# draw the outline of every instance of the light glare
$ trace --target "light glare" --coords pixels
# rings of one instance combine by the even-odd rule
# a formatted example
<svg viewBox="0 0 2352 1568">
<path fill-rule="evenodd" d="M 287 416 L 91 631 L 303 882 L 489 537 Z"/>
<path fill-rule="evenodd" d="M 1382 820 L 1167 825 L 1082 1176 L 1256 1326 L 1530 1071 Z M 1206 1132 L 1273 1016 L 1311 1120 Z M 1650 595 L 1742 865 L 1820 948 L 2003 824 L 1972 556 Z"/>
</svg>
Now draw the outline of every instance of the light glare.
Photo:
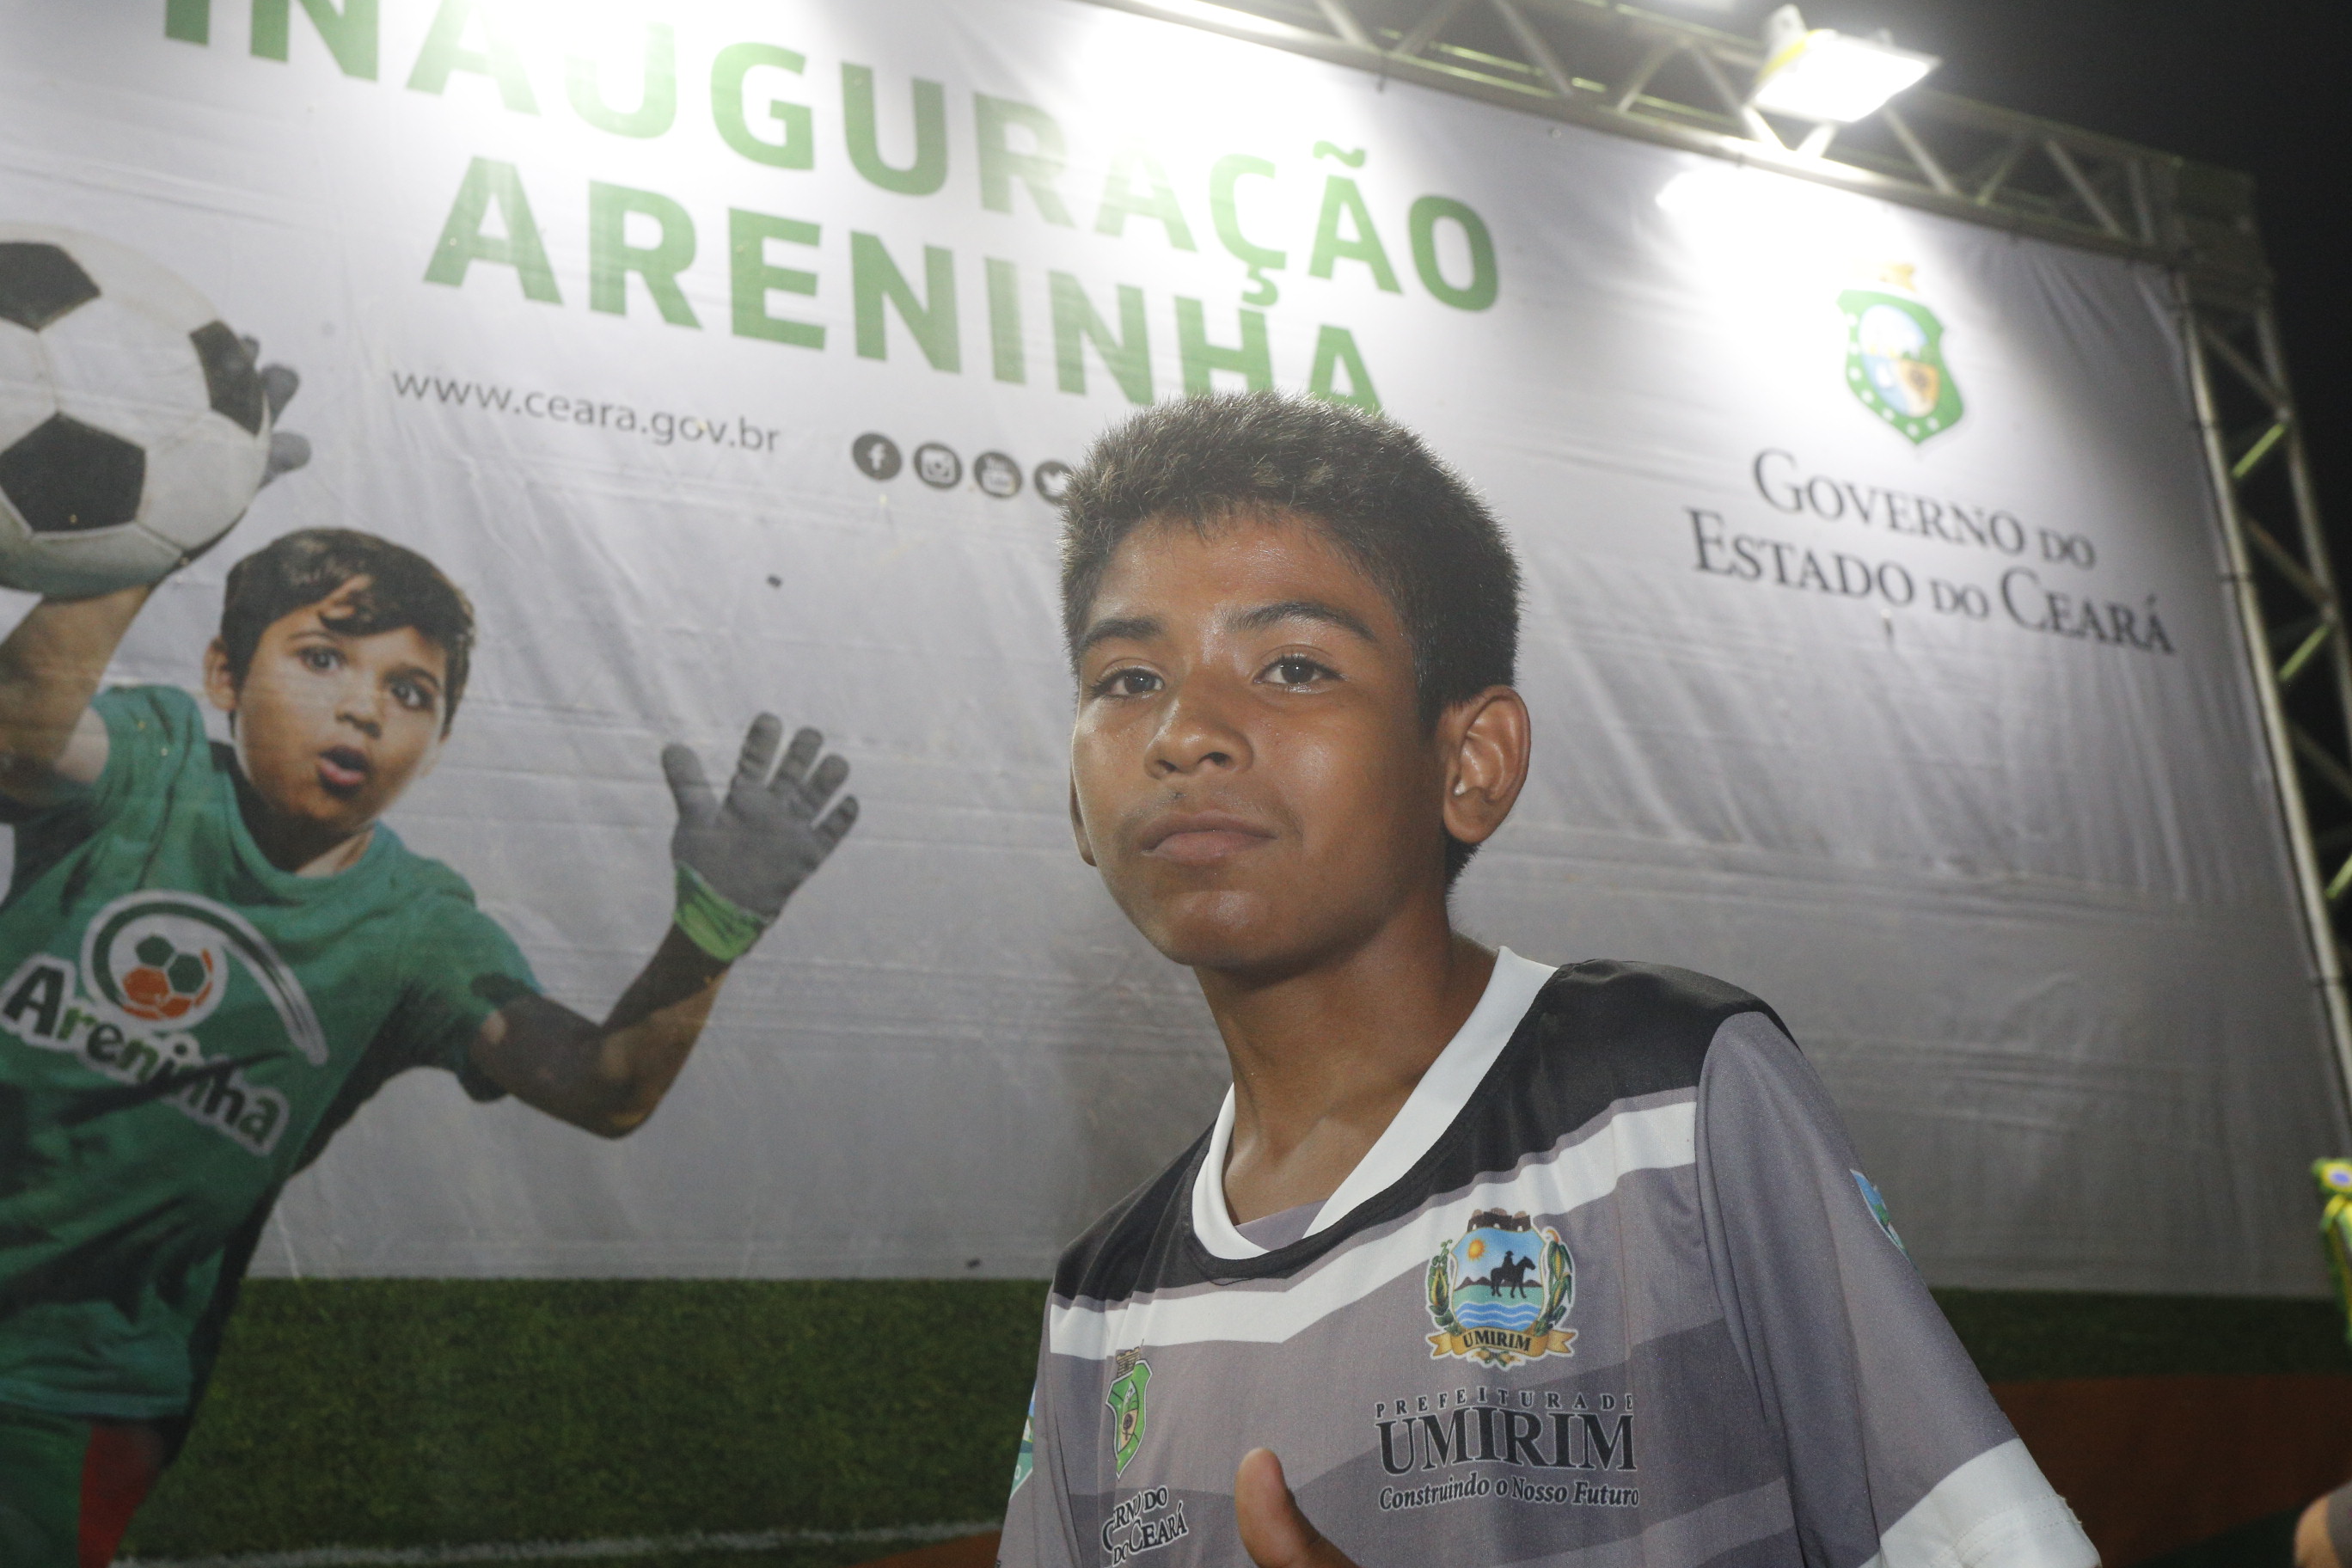
<svg viewBox="0 0 2352 1568">
<path fill-rule="evenodd" d="M 1751 299 L 1769 313 L 1784 310 L 1792 301 L 1826 302 L 1844 281 L 1879 258 L 1902 254 L 1902 237 L 1883 205 L 1853 195 L 1759 170 L 1706 166 L 1679 172 L 1660 189 L 1655 205 L 1669 216 L 1688 260 L 1709 280 L 1708 288 Z"/>
<path fill-rule="evenodd" d="M 644 47 L 648 25 L 661 19 L 656 8 L 643 0 L 496 0 L 491 11 L 515 42 L 541 49 L 561 49 L 592 58 L 606 55 L 634 58 Z"/>
<path fill-rule="evenodd" d="M 1759 110 L 1822 122 L 1846 123 L 1868 117 L 1898 93 L 1920 81 L 1939 62 L 1933 57 L 1825 29 L 1809 31 L 1795 44 L 1776 53 L 1759 75 L 1750 102 Z"/>
<path fill-rule="evenodd" d="M 1294 30 L 1283 25 L 1234 7 L 1211 3 L 1207 0 L 1151 0 L 1153 8 L 1175 19 L 1187 20 L 1208 26 L 1274 37 L 1285 36 Z"/>
</svg>

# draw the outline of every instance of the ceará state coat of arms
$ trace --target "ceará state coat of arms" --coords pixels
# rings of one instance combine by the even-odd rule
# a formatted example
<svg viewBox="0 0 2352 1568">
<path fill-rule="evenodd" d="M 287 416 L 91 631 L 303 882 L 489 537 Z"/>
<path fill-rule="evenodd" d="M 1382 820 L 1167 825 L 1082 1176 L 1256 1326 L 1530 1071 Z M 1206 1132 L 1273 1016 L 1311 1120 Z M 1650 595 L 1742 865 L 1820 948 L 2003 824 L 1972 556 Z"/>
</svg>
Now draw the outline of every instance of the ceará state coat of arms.
<svg viewBox="0 0 2352 1568">
<path fill-rule="evenodd" d="M 1868 283 L 1843 290 L 1837 302 L 1847 322 L 1846 381 L 1851 393 L 1870 410 L 1916 445 L 1953 426 L 1965 412 L 1959 389 L 1942 354 L 1943 324 L 1915 290 L 1910 264 L 1881 265 Z"/>
<path fill-rule="evenodd" d="M 1500 1368 L 1549 1355 L 1571 1355 L 1576 1331 L 1559 1327 L 1574 1302 L 1574 1265 L 1568 1247 L 1555 1230 L 1535 1228 L 1528 1215 L 1493 1210 L 1475 1213 L 1465 1234 L 1433 1257 L 1426 1276 L 1428 1310 L 1437 1332 L 1429 1337 L 1433 1358 L 1466 1357 Z"/>
</svg>

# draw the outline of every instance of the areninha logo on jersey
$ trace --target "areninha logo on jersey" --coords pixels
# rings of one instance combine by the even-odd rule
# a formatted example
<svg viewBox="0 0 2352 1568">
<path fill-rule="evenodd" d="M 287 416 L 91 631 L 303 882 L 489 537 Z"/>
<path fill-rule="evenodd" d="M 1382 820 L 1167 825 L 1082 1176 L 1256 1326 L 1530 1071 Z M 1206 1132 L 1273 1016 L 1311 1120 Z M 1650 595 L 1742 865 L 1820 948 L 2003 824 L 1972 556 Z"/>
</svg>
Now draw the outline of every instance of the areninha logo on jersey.
<svg viewBox="0 0 2352 1568">
<path fill-rule="evenodd" d="M 1841 293 L 1838 303 L 1848 325 L 1845 378 L 1850 390 L 1867 407 L 1916 445 L 1953 426 L 1965 413 L 1960 392 L 1941 353 L 1943 323 L 1915 291 L 1913 265 L 1889 262 L 1875 268 L 1870 281 Z"/>
<path fill-rule="evenodd" d="M 1559 1328 L 1574 1302 L 1574 1270 L 1570 1253 L 1556 1230 L 1534 1228 L 1528 1215 L 1493 1210 L 1475 1214 L 1465 1235 L 1433 1257 L 1427 1271 L 1427 1308 L 1438 1332 L 1429 1337 L 1433 1359 L 1467 1357 L 1500 1367 L 1549 1355 L 1571 1355 L 1576 1331 Z"/>
<path fill-rule="evenodd" d="M 299 982 L 256 929 L 236 912 L 193 893 L 142 889 L 114 900 L 100 910 L 85 930 L 81 956 L 83 975 L 97 997 L 135 1022 L 194 1028 L 216 1008 L 226 990 L 230 956 L 241 962 L 275 1009 L 289 1040 L 311 1065 L 325 1065 L 328 1053 L 322 1027 Z"/>
<path fill-rule="evenodd" d="M 146 1088 L 192 1119 L 214 1128 L 258 1155 L 273 1151 L 289 1109 L 282 1094 L 253 1083 L 229 1058 L 206 1058 L 192 1032 L 218 1008 L 229 986 L 232 961 L 242 966 L 270 1001 L 289 1042 L 314 1066 L 328 1059 L 324 1032 L 299 983 L 252 925 L 230 910 L 192 894 L 151 890 L 126 895 L 101 909 L 84 931 L 79 974 L 63 959 L 44 952 L 26 960 L 0 990 L 0 1027 L 32 1047 L 72 1053 L 94 1071 L 117 1082 Z"/>
</svg>

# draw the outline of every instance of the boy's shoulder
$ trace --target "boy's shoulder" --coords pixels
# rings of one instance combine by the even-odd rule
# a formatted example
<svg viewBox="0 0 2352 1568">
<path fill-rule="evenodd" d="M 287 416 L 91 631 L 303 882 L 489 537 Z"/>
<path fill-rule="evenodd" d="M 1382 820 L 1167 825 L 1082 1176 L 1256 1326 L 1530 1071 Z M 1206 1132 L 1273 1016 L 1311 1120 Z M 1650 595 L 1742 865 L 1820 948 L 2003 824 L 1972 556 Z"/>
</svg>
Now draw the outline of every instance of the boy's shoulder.
<svg viewBox="0 0 2352 1568">
<path fill-rule="evenodd" d="M 1758 996 L 1713 976 L 1668 965 L 1600 959 L 1560 966 L 1543 983 L 1489 1069 L 1444 1133 L 1386 1204 L 1373 1203 L 1326 1235 L 1336 1245 L 1353 1230 L 1397 1217 L 1443 1192 L 1503 1170 L 1610 1115 L 1613 1108 L 1655 1096 L 1695 1095 L 1724 1022 L 1741 1015 L 1760 1014 L 1785 1036 L 1779 1016 Z M 1117 1204 L 1064 1252 L 1055 1271 L 1053 1294 L 1058 1301 L 1118 1301 L 1148 1288 L 1206 1282 L 1186 1245 L 1192 1185 L 1212 1134 L 1204 1130 L 1165 1170 Z"/>
<path fill-rule="evenodd" d="M 1167 1220 L 1179 1205 L 1188 1205 L 1194 1173 L 1211 1137 L 1211 1130 L 1203 1130 L 1169 1166 L 1116 1204 L 1065 1250 L 1055 1268 L 1052 1294 L 1056 1300 L 1116 1300 L 1133 1294 L 1141 1279 L 1164 1273 L 1153 1256 L 1172 1243 Z"/>
<path fill-rule="evenodd" d="M 91 698 L 88 711 L 103 724 L 106 740 L 105 763 L 95 778 L 47 806 L 0 810 L 0 819 L 13 824 L 48 818 L 79 825 L 78 833 L 142 800 L 163 808 L 167 820 L 187 798 L 177 786 L 187 781 L 204 779 L 227 766 L 209 735 L 203 706 L 194 695 L 174 685 L 131 684 L 104 688 Z"/>
<path fill-rule="evenodd" d="M 379 820 L 373 830 L 383 838 L 383 870 L 386 885 L 404 898 L 420 900 L 454 900 L 470 910 L 478 909 L 474 887 L 465 876 L 443 861 L 415 852 L 388 825 Z"/>
<path fill-rule="evenodd" d="M 91 707 L 110 727 L 110 734 L 153 732 L 166 741 L 198 741 L 206 736 L 203 705 L 194 694 L 178 686 L 164 684 L 133 684 L 108 687 L 91 698 Z"/>
<path fill-rule="evenodd" d="M 1785 1036 L 1787 1027 L 1769 1005 L 1749 992 L 1711 975 L 1670 965 L 1597 959 L 1560 966 L 1540 991 L 1518 1026 L 1521 1035 L 1481 1092 L 1543 1092 L 1562 1114 L 1598 1110 L 1617 1100 L 1678 1089 L 1696 1089 L 1723 1022 L 1743 1014 L 1761 1014 Z M 1517 1082 L 1504 1082 L 1504 1069 L 1512 1066 Z"/>
</svg>

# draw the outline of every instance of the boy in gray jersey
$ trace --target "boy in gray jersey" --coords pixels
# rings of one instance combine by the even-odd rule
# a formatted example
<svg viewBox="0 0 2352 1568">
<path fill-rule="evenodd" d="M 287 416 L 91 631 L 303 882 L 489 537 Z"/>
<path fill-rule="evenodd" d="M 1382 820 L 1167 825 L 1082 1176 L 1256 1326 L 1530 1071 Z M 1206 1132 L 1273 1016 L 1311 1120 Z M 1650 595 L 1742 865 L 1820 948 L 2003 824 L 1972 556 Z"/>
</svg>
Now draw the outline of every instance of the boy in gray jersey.
<svg viewBox="0 0 2352 1568">
<path fill-rule="evenodd" d="M 1528 774 L 1529 715 L 1513 689 L 1518 574 L 1492 516 L 1409 432 L 1344 408 L 1255 393 L 1156 407 L 1099 441 L 1065 498 L 1064 623 L 1078 687 L 1070 811 L 1080 853 L 1159 950 L 1193 969 L 1231 1056 L 1234 1081 L 1214 1124 L 1169 1170 L 1100 1221 L 1060 1262 L 1001 1552 L 1003 1564 L 1427 1564 L 1571 1563 L 1629 1568 L 2088 1568 L 2096 1554 L 2007 1425 L 1910 1264 L 1818 1080 L 1762 1002 L 1702 974 L 1604 961 L 1553 968 L 1480 947 L 1449 927 L 1449 885 L 1507 815 Z"/>
</svg>

